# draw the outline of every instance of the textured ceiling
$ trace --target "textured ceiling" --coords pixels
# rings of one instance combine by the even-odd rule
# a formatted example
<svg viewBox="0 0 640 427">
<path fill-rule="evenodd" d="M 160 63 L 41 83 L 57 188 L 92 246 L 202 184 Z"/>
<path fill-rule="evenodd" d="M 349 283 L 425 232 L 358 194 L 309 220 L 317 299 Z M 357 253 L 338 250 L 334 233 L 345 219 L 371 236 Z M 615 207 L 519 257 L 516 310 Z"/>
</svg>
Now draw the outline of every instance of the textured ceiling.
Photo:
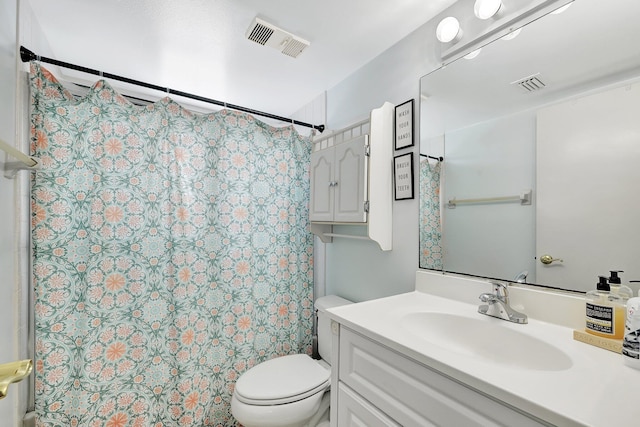
<svg viewBox="0 0 640 427">
<path fill-rule="evenodd" d="M 36 19 L 43 31 L 56 59 L 243 106 L 288 116 L 343 79 L 452 4 L 455 0 L 269 0 L 56 0 L 29 0 Z M 277 51 L 246 40 L 245 31 L 256 16 L 312 43 L 296 60 Z"/>
</svg>

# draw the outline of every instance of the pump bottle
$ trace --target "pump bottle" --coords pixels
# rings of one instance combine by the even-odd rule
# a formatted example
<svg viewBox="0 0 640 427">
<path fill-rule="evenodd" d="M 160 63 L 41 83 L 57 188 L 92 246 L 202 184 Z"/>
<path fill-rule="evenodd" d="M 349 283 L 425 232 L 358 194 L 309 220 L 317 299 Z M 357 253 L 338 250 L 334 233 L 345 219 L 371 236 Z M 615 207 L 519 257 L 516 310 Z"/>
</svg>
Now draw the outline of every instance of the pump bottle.
<svg viewBox="0 0 640 427">
<path fill-rule="evenodd" d="M 614 339 L 622 339 L 624 335 L 625 313 L 625 309 L 622 299 L 619 295 L 611 293 L 608 281 L 605 276 L 599 276 L 599 281 L 596 290 L 586 292 L 586 314 L 585 331 L 590 334 L 602 337 Z"/>
<path fill-rule="evenodd" d="M 636 369 L 640 369 L 640 289 L 638 292 L 638 297 L 633 297 L 628 300 L 626 307 L 626 312 L 625 335 L 624 335 L 622 351 L 624 363 Z"/>
<path fill-rule="evenodd" d="M 621 279 L 618 273 L 623 273 L 623 270 L 611 270 L 609 280 L 610 292 L 613 294 L 618 294 L 622 299 L 624 304 L 629 298 L 633 297 L 633 292 L 631 288 L 625 285 L 621 285 Z"/>
</svg>

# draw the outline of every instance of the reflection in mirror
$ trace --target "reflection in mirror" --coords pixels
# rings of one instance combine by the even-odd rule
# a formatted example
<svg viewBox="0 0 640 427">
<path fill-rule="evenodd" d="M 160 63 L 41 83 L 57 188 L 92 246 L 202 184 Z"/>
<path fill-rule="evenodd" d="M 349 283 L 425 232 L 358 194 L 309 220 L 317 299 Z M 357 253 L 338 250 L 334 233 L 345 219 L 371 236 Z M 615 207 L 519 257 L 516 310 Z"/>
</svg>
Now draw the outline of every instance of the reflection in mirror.
<svg viewBox="0 0 640 427">
<path fill-rule="evenodd" d="M 421 155 L 420 267 L 504 280 L 525 282 L 578 291 L 593 289 L 599 275 L 609 275 L 609 270 L 624 270 L 623 283 L 640 279 L 640 228 L 637 218 L 640 213 L 640 193 L 635 188 L 640 179 L 640 73 L 640 27 L 632 17 L 640 16 L 640 2 L 632 0 L 577 0 L 565 13 L 548 15 L 524 27 L 518 36 L 508 40 L 500 39 L 483 48 L 475 59 L 461 59 L 421 78 L 420 154 L 445 157 L 438 170 L 442 204 L 433 208 L 434 186 L 432 172 L 424 179 L 423 168 L 431 172 L 438 162 Z M 424 227 L 425 218 L 434 218 L 435 211 L 442 215 L 442 235 Z M 441 264 L 435 264 L 424 254 L 441 255 Z M 520 198 L 531 190 L 530 204 Z M 549 255 L 552 263 L 541 263 L 542 255 Z"/>
<path fill-rule="evenodd" d="M 440 204 L 440 194 L 443 157 L 432 156 L 425 154 L 420 154 L 420 161 L 419 175 L 420 185 L 420 218 L 419 225 L 421 246 L 419 264 L 423 268 L 428 269 L 441 270 L 443 266 L 442 261 L 442 242 Z"/>
</svg>

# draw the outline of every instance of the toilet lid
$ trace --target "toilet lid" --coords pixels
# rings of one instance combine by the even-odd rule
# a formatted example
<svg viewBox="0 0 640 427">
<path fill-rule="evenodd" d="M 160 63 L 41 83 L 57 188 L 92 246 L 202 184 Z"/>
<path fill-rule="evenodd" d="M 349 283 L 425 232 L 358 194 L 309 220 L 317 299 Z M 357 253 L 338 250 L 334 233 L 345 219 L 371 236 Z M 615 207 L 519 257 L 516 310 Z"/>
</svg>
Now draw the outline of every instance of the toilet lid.
<svg viewBox="0 0 640 427">
<path fill-rule="evenodd" d="M 275 358 L 259 364 L 250 369 L 240 376 L 235 385 L 235 393 L 239 400 L 249 404 L 264 405 L 282 404 L 302 399 L 327 388 L 330 383 L 330 370 L 322 366 L 315 360 L 305 354 L 297 354 Z"/>
</svg>

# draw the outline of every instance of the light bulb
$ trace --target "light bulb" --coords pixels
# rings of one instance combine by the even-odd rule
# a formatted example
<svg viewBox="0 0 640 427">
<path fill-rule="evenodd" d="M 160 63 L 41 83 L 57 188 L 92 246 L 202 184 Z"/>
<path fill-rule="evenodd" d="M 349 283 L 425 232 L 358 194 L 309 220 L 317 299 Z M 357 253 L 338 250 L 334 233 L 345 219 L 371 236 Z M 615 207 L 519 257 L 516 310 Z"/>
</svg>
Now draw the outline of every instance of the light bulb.
<svg viewBox="0 0 640 427">
<path fill-rule="evenodd" d="M 443 43 L 448 43 L 461 36 L 461 31 L 459 21 L 454 17 L 447 17 L 441 20 L 436 29 L 436 36 L 439 41 Z"/>
<path fill-rule="evenodd" d="M 562 6 L 555 10 L 550 13 L 555 14 L 559 14 L 567 10 L 573 3 L 572 2 L 567 4 L 563 6 Z"/>
<path fill-rule="evenodd" d="M 496 15 L 502 6 L 502 0 L 476 0 L 474 6 L 474 13 L 477 18 L 484 20 L 488 19 Z"/>
<path fill-rule="evenodd" d="M 522 27 L 513 31 L 502 37 L 502 40 L 511 40 L 518 36 L 521 32 L 522 31 Z"/>
<path fill-rule="evenodd" d="M 477 49 L 464 56 L 465 59 L 473 59 L 477 57 L 480 53 L 482 49 L 480 48 Z"/>
</svg>

